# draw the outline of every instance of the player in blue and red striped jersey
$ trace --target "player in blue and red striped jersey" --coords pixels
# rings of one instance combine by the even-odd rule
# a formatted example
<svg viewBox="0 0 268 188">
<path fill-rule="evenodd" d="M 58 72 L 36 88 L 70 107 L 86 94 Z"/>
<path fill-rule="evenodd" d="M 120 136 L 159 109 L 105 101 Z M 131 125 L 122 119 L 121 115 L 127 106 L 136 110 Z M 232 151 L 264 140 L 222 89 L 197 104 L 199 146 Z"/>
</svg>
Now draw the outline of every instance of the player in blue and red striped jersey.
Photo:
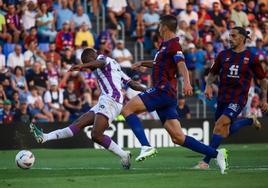
<svg viewBox="0 0 268 188">
<path fill-rule="evenodd" d="M 189 74 L 185 64 L 184 57 L 179 42 L 179 38 L 176 37 L 177 21 L 176 17 L 170 15 L 166 15 L 161 18 L 159 30 L 160 34 L 163 38 L 164 42 L 160 46 L 158 52 L 157 52 L 153 61 L 148 61 L 138 62 L 132 67 L 136 69 L 141 66 L 151 67 L 152 69 L 153 87 L 133 98 L 123 108 L 122 113 L 126 119 L 127 124 L 129 125 L 140 142 L 142 146 L 141 153 L 136 159 L 136 161 L 141 161 L 154 154 L 155 150 L 152 151 L 152 149 L 144 133 L 141 123 L 136 114 L 146 111 L 150 112 L 156 110 L 157 113 L 163 125 L 171 137 L 173 142 L 189 149 L 209 156 L 216 159 L 223 174 L 226 168 L 226 163 L 225 161 L 227 157 L 225 149 L 217 150 L 202 143 L 189 136 L 184 135 L 179 121 L 178 120 L 178 115 L 176 110 L 177 104 L 177 73 L 180 72 L 184 79 L 184 95 L 192 95 L 192 87 L 189 80 Z"/>
<path fill-rule="evenodd" d="M 256 117 L 246 118 L 234 121 L 247 103 L 248 92 L 253 78 L 259 79 L 260 81 L 262 96 L 261 109 L 266 112 L 268 108 L 267 101 L 267 81 L 265 77 L 265 73 L 258 59 L 258 56 L 246 49 L 245 44 L 248 37 L 247 31 L 241 27 L 234 27 L 230 33 L 230 42 L 231 48 L 223 51 L 219 53 L 214 64 L 211 68 L 206 83 L 205 95 L 208 99 L 212 99 L 212 88 L 211 86 L 215 80 L 219 77 L 219 89 L 217 103 L 217 109 L 215 115 L 215 125 L 210 146 L 217 148 L 223 139 L 237 132 L 242 127 L 252 125 L 259 129 L 261 126 Z M 198 168 L 204 169 L 208 168 L 211 157 L 207 156 L 195 167 Z"/>
</svg>

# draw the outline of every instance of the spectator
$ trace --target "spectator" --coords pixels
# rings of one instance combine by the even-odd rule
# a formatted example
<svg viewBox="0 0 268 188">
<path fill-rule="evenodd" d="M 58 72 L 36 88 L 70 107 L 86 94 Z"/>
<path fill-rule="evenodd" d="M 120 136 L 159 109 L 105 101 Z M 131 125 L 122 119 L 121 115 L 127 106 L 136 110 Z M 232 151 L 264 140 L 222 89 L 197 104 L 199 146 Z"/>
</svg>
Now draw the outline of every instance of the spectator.
<svg viewBox="0 0 268 188">
<path fill-rule="evenodd" d="M 73 118 L 78 117 L 80 114 L 81 116 L 82 104 L 82 103 L 75 90 L 74 83 L 72 80 L 68 80 L 67 82 L 67 86 L 63 93 L 64 98 L 64 102 L 63 102 L 65 109 L 69 111 L 70 114 L 72 114 Z"/>
<path fill-rule="evenodd" d="M 250 41 L 247 41 L 247 47 L 255 47 L 256 45 L 256 43 L 257 39 L 261 39 L 262 41 L 263 37 L 261 30 L 258 28 L 258 24 L 257 20 L 252 20 L 254 21 L 250 22 L 250 27 L 246 29 L 248 30 L 246 31 L 249 31 Z"/>
<path fill-rule="evenodd" d="M 49 62 L 48 61 L 47 66 L 46 72 L 48 79 L 49 80 L 53 79 L 59 81 L 60 75 L 59 70 L 61 69 L 54 68 L 56 67 L 52 64 L 54 63 Z"/>
<path fill-rule="evenodd" d="M 254 115 L 258 117 L 262 117 L 262 115 L 263 117 L 262 112 L 259 106 L 259 99 L 258 95 L 254 95 L 251 102 L 250 113 L 250 115 Z"/>
<path fill-rule="evenodd" d="M 178 117 L 181 119 L 191 119 L 191 115 L 190 110 L 188 106 L 185 102 L 185 97 L 183 95 L 179 95 L 178 100 L 178 104 L 177 109 Z"/>
<path fill-rule="evenodd" d="M 56 40 L 56 50 L 61 53 L 66 48 L 73 48 L 74 46 L 74 33 L 70 31 L 70 26 L 69 21 L 65 21 L 63 24 L 63 29 L 57 33 Z"/>
<path fill-rule="evenodd" d="M 239 1 L 237 2 L 236 2 L 230 5 L 231 16 L 231 20 L 235 21 L 237 27 L 238 26 L 242 27 L 246 27 L 250 24 L 249 23 L 246 13 L 243 10 L 243 8 L 245 4 L 243 2 Z"/>
<path fill-rule="evenodd" d="M 212 23 L 213 27 L 217 30 L 215 31 L 221 32 L 225 30 L 226 28 L 226 22 L 225 22 L 223 14 L 221 13 L 220 4 L 221 3 L 215 2 L 213 4 L 213 9 L 209 14 L 212 20 Z"/>
<path fill-rule="evenodd" d="M 11 77 L 11 85 L 13 90 L 19 92 L 20 96 L 21 99 L 26 97 L 28 93 L 28 88 L 27 84 L 26 79 L 23 74 L 23 69 L 21 67 L 17 66 L 16 66 L 14 70 L 14 74 Z"/>
<path fill-rule="evenodd" d="M 188 2 L 186 6 L 186 10 L 181 11 L 179 15 L 177 17 L 179 21 L 184 20 L 187 24 L 188 27 L 190 25 L 190 21 L 195 20 L 197 23 L 198 19 L 198 14 L 194 11 L 193 10 L 193 4 L 189 2 Z"/>
<path fill-rule="evenodd" d="M 42 97 L 38 94 L 38 92 L 37 87 L 33 86 L 30 89 L 30 93 L 27 97 L 27 104 L 29 108 L 29 111 L 31 115 L 35 120 L 35 121 L 42 122 L 53 122 L 54 120 L 52 113 L 48 111 L 46 107 L 44 105 Z"/>
<path fill-rule="evenodd" d="M 197 22 L 194 20 L 193 19 L 190 23 L 190 26 L 188 28 L 187 33 L 191 35 L 191 40 L 192 38 L 191 42 L 196 43 L 198 42 L 199 38 L 199 32 Z"/>
<path fill-rule="evenodd" d="M 72 17 L 72 19 L 71 19 L 75 28 L 76 29 L 80 28 L 83 23 L 85 23 L 88 27 L 90 30 L 92 27 L 92 25 L 90 20 L 87 14 L 84 13 L 83 6 L 81 5 L 79 5 L 76 10 L 76 12 Z"/>
<path fill-rule="evenodd" d="M 229 47 L 229 38 L 230 30 L 235 27 L 235 22 L 233 20 L 229 20 L 231 21 L 227 24 L 229 24 L 228 29 L 229 30 L 224 30 L 226 31 L 222 34 L 221 35 L 221 39 L 223 43 L 226 48 Z"/>
<path fill-rule="evenodd" d="M 115 0 L 108 0 L 107 5 L 108 11 L 108 15 L 112 23 L 116 25 L 118 30 L 122 29 L 118 23 L 118 19 L 125 19 L 126 26 L 126 30 L 129 30 L 131 25 L 131 16 L 126 10 L 127 5 L 127 1 L 125 0 L 119 0 L 121 1 Z"/>
<path fill-rule="evenodd" d="M 175 8 L 176 14 L 178 14 L 182 11 L 186 9 L 186 5 L 188 1 L 189 0 L 178 0 L 180 1 L 176 0 L 171 0 L 171 2 L 173 6 L 174 10 Z"/>
<path fill-rule="evenodd" d="M 143 19 L 145 27 L 147 37 L 148 36 L 153 37 L 153 36 L 157 30 L 159 24 L 160 18 L 159 14 L 156 12 L 154 4 L 150 4 L 149 7 L 149 12 L 148 12 L 143 15 Z"/>
<path fill-rule="evenodd" d="M 31 31 L 29 30 L 33 27 L 35 27 L 36 21 L 37 12 L 36 9 L 36 5 L 32 2 L 34 1 L 28 1 L 27 3 L 26 1 L 26 6 L 23 6 L 22 9 L 22 24 L 24 28 L 27 31 Z"/>
<path fill-rule="evenodd" d="M 144 40 L 143 35 L 144 37 L 145 28 L 144 21 L 143 23 L 143 18 L 144 10 L 142 9 L 138 11 L 136 15 L 136 33 L 137 41 L 143 42 Z"/>
<path fill-rule="evenodd" d="M 214 63 L 215 61 L 216 55 L 214 51 L 212 42 L 209 42 L 205 44 L 206 53 L 205 57 L 206 56 L 205 72 L 206 76 L 208 74 L 209 70 Z"/>
<path fill-rule="evenodd" d="M 7 99 L 4 88 L 2 84 L 0 84 L 0 100 L 3 101 Z"/>
<path fill-rule="evenodd" d="M 91 71 L 93 70 L 87 69 L 81 73 L 82 79 L 83 79 L 85 83 L 85 87 L 83 87 L 91 93 L 91 95 L 99 91 L 96 90 L 100 89 L 98 87 L 97 80 L 93 72 Z"/>
<path fill-rule="evenodd" d="M 191 42 L 188 46 L 188 50 L 186 54 L 185 52 L 185 59 L 186 65 L 189 71 L 189 75 L 191 83 L 194 85 L 195 81 L 195 72 L 197 57 L 196 48 L 194 44 L 192 43 Z M 194 89 L 196 89 L 195 87 Z"/>
<path fill-rule="evenodd" d="M 210 21 L 211 19 L 211 18 L 206 9 L 206 5 L 203 3 L 201 3 L 199 8 L 198 17 L 198 21 L 197 23 L 199 28 L 201 28 L 205 25 L 203 25 L 205 21 L 208 21 L 206 20 Z"/>
<path fill-rule="evenodd" d="M 95 44 L 93 35 L 89 30 L 89 28 L 87 24 L 86 23 L 82 23 L 82 25 L 81 25 L 79 30 L 76 34 L 75 41 L 75 46 L 77 47 L 81 47 L 83 41 L 86 41 L 88 45 L 88 47 L 92 48 Z"/>
<path fill-rule="evenodd" d="M 264 46 L 267 46 L 268 44 L 268 23 L 267 21 L 264 25 L 264 33 L 263 31 L 264 37 L 263 38 Z"/>
<path fill-rule="evenodd" d="M 59 122 L 65 122 L 69 120 L 69 117 L 70 113 L 64 109 L 63 104 L 63 92 L 58 87 L 58 82 L 55 80 L 51 80 L 50 83 L 50 90 L 46 91 L 44 95 L 44 100 L 45 102 L 48 106 L 50 110 L 56 117 Z"/>
<path fill-rule="evenodd" d="M 64 50 L 64 55 L 63 53 L 61 60 L 62 58 L 62 63 L 61 67 L 63 72 L 67 72 L 71 67 L 72 65 L 76 64 L 76 59 L 72 49 L 68 48 Z"/>
<path fill-rule="evenodd" d="M 124 41 L 122 40 L 117 40 L 116 44 L 116 48 L 112 51 L 112 56 L 120 65 L 122 69 L 127 75 L 131 76 L 132 72 L 131 67 L 132 63 L 131 62 L 133 59 L 133 57 L 129 50 L 124 46 Z"/>
<path fill-rule="evenodd" d="M 12 37 L 11 36 L 7 31 L 6 20 L 3 14 L 0 13 L 0 40 L 3 40 L 9 43 L 13 42 L 12 41 Z"/>
<path fill-rule="evenodd" d="M 2 54 L 2 47 L 0 44 L 0 72 L 4 70 L 5 70 L 6 66 L 6 58 L 4 54 Z"/>
<path fill-rule="evenodd" d="M 188 33 L 188 27 L 186 21 L 183 20 L 179 22 L 179 27 L 176 34 L 180 39 L 179 42 L 181 45 L 183 50 L 186 50 L 187 48 L 188 41 L 192 41 L 193 39 L 190 33 Z"/>
<path fill-rule="evenodd" d="M 260 3 L 259 6 L 259 10 L 257 14 L 257 19 L 259 22 L 261 26 L 268 21 L 268 14 L 266 5 L 264 3 Z"/>
<path fill-rule="evenodd" d="M 41 13 L 40 11 L 40 15 L 37 19 L 38 33 L 39 34 L 43 37 L 47 37 L 49 38 L 49 42 L 53 42 L 55 40 L 57 32 L 55 30 L 55 22 L 53 14 L 50 12 L 48 12 L 48 8 L 47 4 L 43 2 L 40 7 Z"/>
<path fill-rule="evenodd" d="M 30 68 L 34 63 L 34 62 L 38 61 L 41 62 L 42 65 L 45 65 L 46 61 L 45 63 L 46 58 L 45 54 L 40 50 L 38 48 L 36 41 L 31 41 L 30 43 L 27 51 L 25 51 L 24 56 L 24 61 L 25 67 Z"/>
<path fill-rule="evenodd" d="M 207 20 L 206 22 L 205 20 L 204 27 L 205 28 L 200 29 L 199 32 L 199 36 L 202 40 L 203 44 L 205 44 L 209 42 L 212 42 L 213 34 L 213 29 L 211 27 L 211 21 Z"/>
<path fill-rule="evenodd" d="M 12 37 L 13 35 L 13 41 L 14 43 L 18 43 L 21 36 L 23 36 L 24 29 L 21 24 L 22 22 L 22 21 L 19 15 L 16 13 L 15 6 L 14 4 L 9 4 L 8 7 L 8 12 L 5 17 L 6 17 L 7 29 L 7 33 L 11 34 Z"/>
<path fill-rule="evenodd" d="M 253 20 L 257 19 L 257 17 L 255 2 L 254 0 L 249 0 L 247 3 L 246 9 L 245 12 L 247 15 L 249 22 L 251 22 Z"/>
<path fill-rule="evenodd" d="M 24 123 L 28 122 L 27 123 L 31 121 L 32 119 L 32 118 L 28 109 L 27 101 L 26 100 L 22 100 L 20 103 L 20 105 L 18 109 L 16 109 L 14 117 L 14 122 L 26 122 Z"/>
<path fill-rule="evenodd" d="M 173 13 L 171 7 L 169 3 L 165 3 L 167 4 L 164 4 L 163 9 L 161 16 L 168 15 L 173 15 Z"/>
<path fill-rule="evenodd" d="M 111 53 L 115 45 L 115 43 L 117 39 L 117 29 L 116 25 L 112 24 L 109 24 L 107 30 L 101 32 L 98 37 L 96 44 L 96 48 L 97 48 L 99 53 L 107 55 L 111 55 Z"/>
<path fill-rule="evenodd" d="M 60 69 L 61 67 L 61 55 L 57 52 L 56 51 L 56 44 L 54 43 L 50 43 L 49 46 L 49 51 L 45 54 L 46 56 L 46 60 L 47 62 L 51 62 L 55 68 Z"/>
<path fill-rule="evenodd" d="M 3 113 L 1 117 L 0 115 L 0 122 L 2 122 L 4 124 L 9 124 L 13 122 L 14 116 L 14 112 L 11 111 L 11 104 L 12 104 L 10 100 L 4 100 L 3 105 Z"/>
<path fill-rule="evenodd" d="M 33 41 L 38 44 L 37 30 L 36 27 L 32 27 L 31 29 L 30 27 L 29 35 L 25 37 L 24 41 L 24 45 L 25 49 L 28 49 L 29 46 L 32 41 Z"/>
<path fill-rule="evenodd" d="M 263 44 L 263 40 L 261 39 L 257 39 L 256 42 L 256 46 L 251 48 L 250 49 L 252 53 L 257 55 L 258 57 L 260 62 L 263 61 L 265 62 L 268 56 L 267 50 L 266 52 Z"/>
<path fill-rule="evenodd" d="M 57 30 L 61 30 L 63 26 L 63 25 L 65 22 L 69 22 L 69 20 L 71 20 L 73 16 L 73 12 L 69 9 L 68 4 L 68 0 L 61 0 L 61 8 L 58 10 L 56 18 L 57 22 L 56 21 L 57 25 Z"/>
<path fill-rule="evenodd" d="M 19 66 L 23 68 L 25 67 L 24 60 L 24 55 L 22 53 L 22 49 L 20 45 L 18 44 L 16 44 L 14 50 L 14 52 L 13 52 L 8 55 L 7 66 L 8 67 L 12 69 L 13 69 L 17 66 Z"/>
<path fill-rule="evenodd" d="M 14 91 L 13 94 L 12 99 L 11 103 L 12 101 L 12 109 L 11 107 L 12 111 L 16 112 L 15 111 L 20 108 L 20 104 L 22 100 L 25 100 L 23 99 L 20 100 L 19 93 L 18 91 Z"/>
<path fill-rule="evenodd" d="M 75 52 L 76 62 L 78 62 L 78 64 L 81 64 L 82 63 L 81 59 L 81 55 L 84 50 L 84 49 L 88 48 L 88 46 L 87 41 L 83 41 L 80 47 L 76 48 Z"/>
<path fill-rule="evenodd" d="M 26 76 L 27 80 L 29 86 L 36 86 L 38 88 L 38 92 L 41 93 L 43 93 L 47 88 L 47 76 L 44 71 L 42 71 L 40 62 L 36 62 L 33 64 L 33 68 L 29 70 L 28 71 Z"/>
</svg>

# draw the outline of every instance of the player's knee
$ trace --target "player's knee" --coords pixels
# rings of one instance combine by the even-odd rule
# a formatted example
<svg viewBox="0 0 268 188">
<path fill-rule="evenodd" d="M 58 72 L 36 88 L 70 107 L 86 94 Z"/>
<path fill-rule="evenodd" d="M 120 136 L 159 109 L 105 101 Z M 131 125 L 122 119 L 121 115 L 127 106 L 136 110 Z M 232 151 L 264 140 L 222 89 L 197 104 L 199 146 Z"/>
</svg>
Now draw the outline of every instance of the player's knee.
<svg viewBox="0 0 268 188">
<path fill-rule="evenodd" d="M 185 135 L 178 135 L 174 137 L 172 137 L 172 139 L 173 143 L 178 145 L 182 145 L 183 144 L 185 139 Z"/>
<path fill-rule="evenodd" d="M 125 117 L 126 117 L 133 113 L 133 112 L 126 107 L 123 107 L 122 112 L 121 110 L 121 114 Z"/>
</svg>

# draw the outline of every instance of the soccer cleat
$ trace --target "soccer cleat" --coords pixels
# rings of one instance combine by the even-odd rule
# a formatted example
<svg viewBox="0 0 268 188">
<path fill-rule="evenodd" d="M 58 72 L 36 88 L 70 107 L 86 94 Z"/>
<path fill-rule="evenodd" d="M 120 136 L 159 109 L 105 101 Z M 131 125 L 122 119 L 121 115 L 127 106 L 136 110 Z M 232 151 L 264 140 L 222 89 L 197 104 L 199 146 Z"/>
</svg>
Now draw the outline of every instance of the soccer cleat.
<svg viewBox="0 0 268 188">
<path fill-rule="evenodd" d="M 131 163 L 130 164 L 131 155 L 130 151 L 126 151 L 127 155 L 127 157 L 125 157 L 121 158 L 121 163 L 123 168 L 127 170 L 130 169 Z"/>
<path fill-rule="evenodd" d="M 137 161 L 135 162 L 140 162 L 146 160 L 147 158 L 155 156 L 157 154 L 157 150 L 153 147 L 147 146 L 142 146 L 141 151 L 139 155 L 135 160 Z"/>
<path fill-rule="evenodd" d="M 205 163 L 207 162 L 201 161 L 197 164 L 197 165 L 192 168 L 196 169 L 200 169 L 204 170 L 209 169 L 209 164 Z"/>
<path fill-rule="evenodd" d="M 38 143 L 44 143 L 45 141 L 44 137 L 44 133 L 43 133 L 42 129 L 38 129 L 36 125 L 32 123 L 31 122 L 29 126 L 30 128 L 30 132 L 33 133 L 33 134 L 35 138 Z"/>
<path fill-rule="evenodd" d="M 225 174 L 225 170 L 229 169 L 228 168 L 228 160 L 227 162 L 228 157 L 227 150 L 223 148 L 224 149 L 220 149 L 216 150 L 218 151 L 218 154 L 216 158 L 217 165 L 218 165 L 221 171 L 221 174 Z"/>
<path fill-rule="evenodd" d="M 253 124 L 252 124 L 255 128 L 256 130 L 260 130 L 262 126 L 259 120 L 258 120 L 256 115 L 251 115 L 253 116 L 249 117 L 253 119 Z"/>
</svg>

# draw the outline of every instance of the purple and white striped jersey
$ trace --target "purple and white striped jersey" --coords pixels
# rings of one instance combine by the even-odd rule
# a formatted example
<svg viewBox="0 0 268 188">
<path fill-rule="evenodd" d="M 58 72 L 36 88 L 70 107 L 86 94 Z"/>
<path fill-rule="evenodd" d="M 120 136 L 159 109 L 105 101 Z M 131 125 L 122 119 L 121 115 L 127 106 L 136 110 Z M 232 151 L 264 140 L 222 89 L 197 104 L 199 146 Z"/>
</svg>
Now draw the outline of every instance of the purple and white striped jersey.
<svg viewBox="0 0 268 188">
<path fill-rule="evenodd" d="M 120 66 L 117 62 L 117 61 L 113 59 L 103 55 L 99 55 L 96 60 L 100 60 L 106 62 L 106 65 L 101 69 L 99 68 L 94 71 L 94 75 L 95 74 L 102 92 L 101 95 L 107 95 L 109 96 L 117 102 L 122 104 L 124 99 L 123 98 L 122 89 L 122 85 L 126 85 L 131 79 L 122 71 Z"/>
</svg>

